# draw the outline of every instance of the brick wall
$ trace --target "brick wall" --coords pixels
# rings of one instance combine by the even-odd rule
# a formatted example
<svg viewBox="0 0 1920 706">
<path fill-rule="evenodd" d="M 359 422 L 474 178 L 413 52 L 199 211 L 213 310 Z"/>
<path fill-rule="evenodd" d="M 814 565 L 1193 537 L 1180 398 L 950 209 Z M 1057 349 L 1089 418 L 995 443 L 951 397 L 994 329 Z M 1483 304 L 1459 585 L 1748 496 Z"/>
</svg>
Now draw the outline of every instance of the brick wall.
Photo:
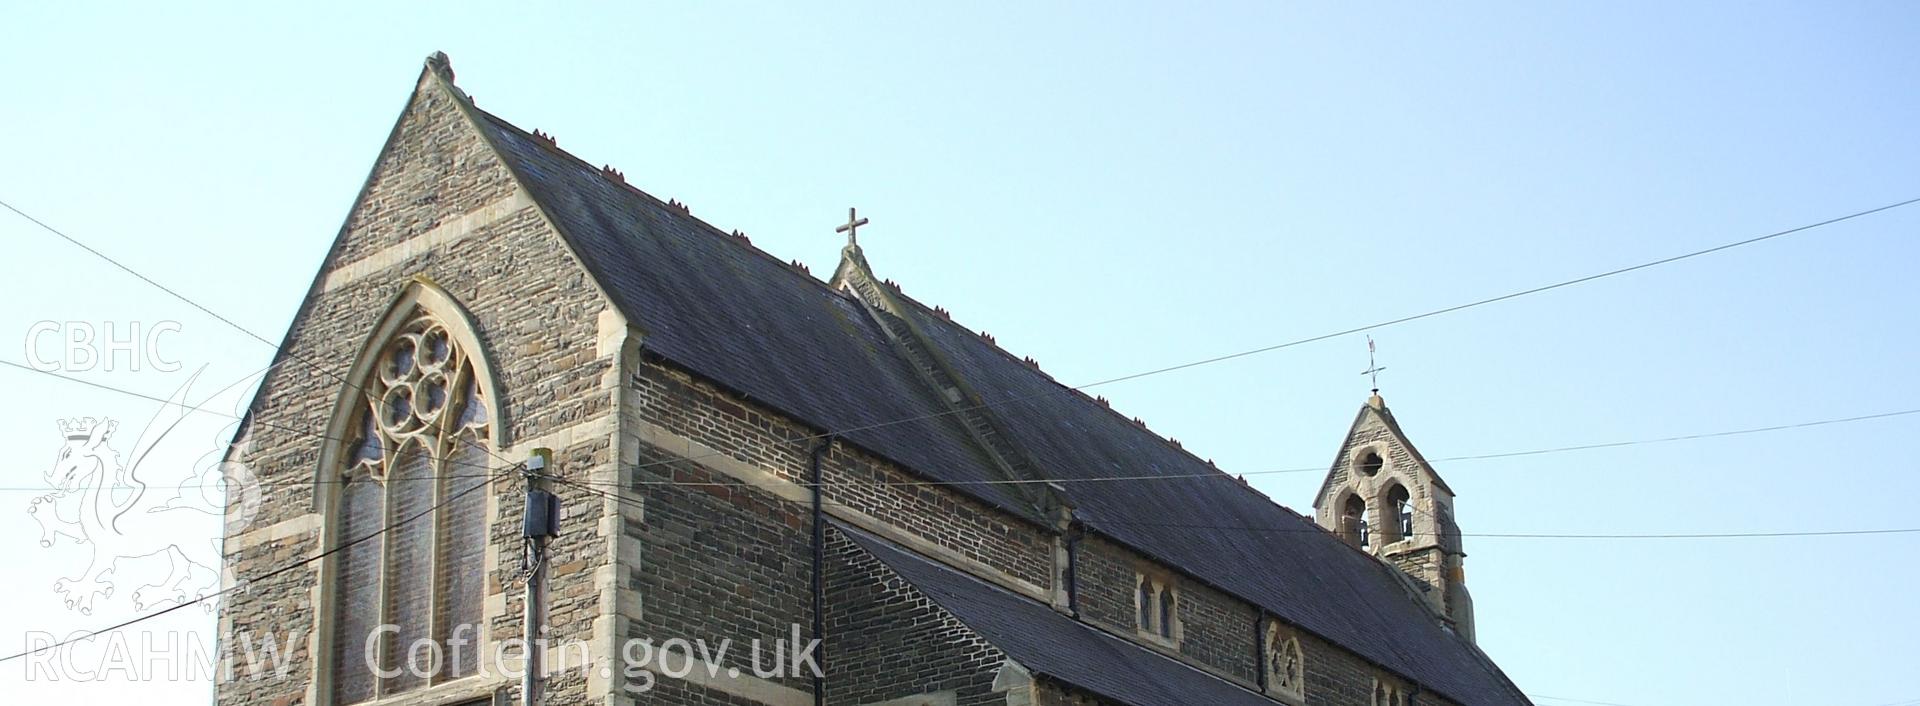
<svg viewBox="0 0 1920 706">
<path fill-rule="evenodd" d="M 641 566 L 626 567 L 629 586 L 640 593 L 641 613 L 628 623 L 627 638 L 650 639 L 657 645 L 671 639 L 704 640 L 716 645 L 725 638 L 734 644 L 721 663 L 748 673 L 753 672 L 748 642 L 757 638 L 767 644 L 790 637 L 793 625 L 809 635 L 811 622 L 811 545 L 806 508 L 687 461 L 671 462 L 676 456 L 650 446 L 639 449 L 640 465 L 633 494 L 644 498 L 644 518 L 632 529 L 640 538 L 643 555 Z M 810 689 L 810 681 L 787 674 L 772 680 L 795 689 Z M 662 693 L 648 696 L 652 703 L 701 703 L 676 701 Z M 707 485 L 666 485 L 663 481 Z"/>
<path fill-rule="evenodd" d="M 1376 678 L 1382 676 L 1378 669 L 1334 645 L 1311 635 L 1297 633 L 1304 659 L 1306 686 L 1305 693 L 1307 706 L 1371 706 L 1373 686 Z M 1415 703 L 1421 706 L 1453 706 L 1454 702 L 1440 698 L 1430 692 L 1419 694 Z"/>
<path fill-rule="evenodd" d="M 1051 532 L 1014 518 L 952 489 L 922 484 L 925 478 L 902 471 L 890 462 L 843 443 L 836 443 L 823 461 L 822 480 L 828 486 L 827 502 L 862 512 L 938 545 L 1042 588 L 1051 585 L 1053 560 Z M 630 382 L 634 389 L 630 425 L 651 424 L 765 470 L 780 480 L 808 483 L 808 456 L 819 430 L 795 423 L 776 411 L 738 398 L 665 363 L 651 362 L 632 372 Z"/>
<path fill-rule="evenodd" d="M 872 703 L 919 695 L 952 692 L 955 706 L 1006 704 L 1006 696 L 993 690 L 994 678 L 1007 657 L 837 531 L 829 530 L 826 570 L 827 626 L 826 649 L 831 656 L 827 703 L 834 706 Z"/>
<path fill-rule="evenodd" d="M 1178 654 L 1217 673 L 1230 676 L 1247 685 L 1257 684 L 1260 665 L 1256 629 L 1258 612 L 1248 603 L 1177 575 L 1173 580 L 1177 588 Z M 1124 547 L 1096 537 L 1086 537 L 1076 547 L 1077 606 L 1083 618 L 1122 636 L 1134 636 L 1138 620 L 1135 595 L 1140 568 L 1157 565 Z"/>
</svg>

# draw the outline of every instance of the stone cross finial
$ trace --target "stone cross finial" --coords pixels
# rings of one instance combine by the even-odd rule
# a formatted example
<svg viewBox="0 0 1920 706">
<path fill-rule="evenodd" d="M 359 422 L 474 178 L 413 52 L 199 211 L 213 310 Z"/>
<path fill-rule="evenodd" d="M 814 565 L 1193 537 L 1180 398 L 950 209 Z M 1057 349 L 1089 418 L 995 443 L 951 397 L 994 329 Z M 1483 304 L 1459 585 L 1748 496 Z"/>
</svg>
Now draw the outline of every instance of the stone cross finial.
<svg viewBox="0 0 1920 706">
<path fill-rule="evenodd" d="M 846 233 L 848 237 L 848 247 L 857 247 L 857 228 L 868 224 L 870 219 L 857 217 L 857 209 L 849 208 L 849 219 L 847 223 L 836 227 L 835 233 Z"/>
</svg>

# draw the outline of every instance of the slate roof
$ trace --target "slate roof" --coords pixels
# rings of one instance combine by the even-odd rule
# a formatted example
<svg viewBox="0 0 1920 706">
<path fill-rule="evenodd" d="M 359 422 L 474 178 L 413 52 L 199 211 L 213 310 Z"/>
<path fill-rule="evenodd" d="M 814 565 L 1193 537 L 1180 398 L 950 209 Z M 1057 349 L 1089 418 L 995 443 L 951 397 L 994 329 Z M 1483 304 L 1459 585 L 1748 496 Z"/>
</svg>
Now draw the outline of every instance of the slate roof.
<svg viewBox="0 0 1920 706">
<path fill-rule="evenodd" d="M 1037 676 L 1046 676 L 1116 701 L 1137 706 L 1182 706 L 1199 703 L 1227 706 L 1274 706 L 1274 701 L 1153 650 L 1101 631 L 1057 612 L 1045 604 L 1008 591 L 837 522 L 835 527 L 933 602 Z"/>
<path fill-rule="evenodd" d="M 1339 540 L 1305 518 L 1248 489 L 1237 480 L 1108 409 L 1077 394 L 1046 394 L 1062 385 L 992 347 L 968 343 L 976 338 L 946 320 L 922 311 L 918 322 L 985 399 L 1012 400 L 991 408 L 1020 447 L 1055 478 L 1072 479 L 1151 475 L 1170 476 L 1167 480 L 1119 482 L 1070 482 L 1062 484 L 1079 517 L 1090 527 L 1266 609 L 1295 624 L 1464 703 L 1526 703 L 1468 642 L 1439 627 L 1424 607 L 1412 601 L 1389 567 Z M 1203 527 L 1263 528 L 1271 531 Z"/>
<path fill-rule="evenodd" d="M 923 441 L 965 437 L 958 420 L 944 411 L 858 302 L 838 294 L 815 279 L 668 204 L 617 181 L 497 117 L 474 109 L 489 137 L 532 196 L 543 207 L 629 321 L 643 331 L 643 347 L 711 381 L 827 430 L 850 429 L 844 439 L 939 479 L 991 480 L 989 461 L 974 447 Z M 996 506 L 1019 507 L 996 486 L 978 485 Z M 865 429 L 898 420 L 912 421 Z"/>
<path fill-rule="evenodd" d="M 677 366 L 824 430 L 845 430 L 840 438 L 1024 517 L 1032 511 L 999 486 L 974 482 L 998 478 L 988 460 L 856 300 L 672 206 L 632 188 L 525 131 L 467 104 L 479 127 L 631 323 L 644 333 L 641 346 Z M 1151 481 L 1064 483 L 1066 495 L 1086 525 L 1463 704 L 1527 704 L 1520 692 L 1468 642 L 1439 627 L 1383 565 L 1166 441 L 1011 356 L 985 340 L 902 296 L 931 343 L 990 406 L 989 411 L 1021 450 L 1052 477 L 1068 480 L 1140 475 L 1203 476 Z M 1274 530 L 1210 529 L 1173 526 L 1167 518 L 1205 518 L 1204 524 Z"/>
</svg>

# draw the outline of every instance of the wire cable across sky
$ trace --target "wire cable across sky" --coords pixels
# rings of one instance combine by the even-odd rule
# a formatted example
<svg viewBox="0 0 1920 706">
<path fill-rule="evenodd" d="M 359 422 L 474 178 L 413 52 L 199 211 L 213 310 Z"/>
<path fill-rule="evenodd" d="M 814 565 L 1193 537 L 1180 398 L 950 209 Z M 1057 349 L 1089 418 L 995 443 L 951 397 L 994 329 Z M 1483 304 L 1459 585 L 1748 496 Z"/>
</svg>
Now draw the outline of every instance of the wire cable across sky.
<svg viewBox="0 0 1920 706">
<path fill-rule="evenodd" d="M 1228 361 L 1471 309 L 1670 264 L 1798 234 L 1919 203 L 1920 196 L 1760 235 L 1644 262 L 1462 303 L 1279 343 L 1147 370 L 1035 394 L 990 400 L 933 413 L 786 439 L 779 444 L 804 443 L 824 438 L 958 414 L 979 409 L 1072 392 Z M 95 256 L 282 353 L 292 356 L 277 345 L 172 289 L 0 199 L 0 205 L 50 233 Z M 329 371 L 321 371 L 345 382 L 343 375 Z M 295 357 L 309 367 L 318 370 L 311 362 Z M 714 451 L 704 456 L 726 455 Z"/>
</svg>

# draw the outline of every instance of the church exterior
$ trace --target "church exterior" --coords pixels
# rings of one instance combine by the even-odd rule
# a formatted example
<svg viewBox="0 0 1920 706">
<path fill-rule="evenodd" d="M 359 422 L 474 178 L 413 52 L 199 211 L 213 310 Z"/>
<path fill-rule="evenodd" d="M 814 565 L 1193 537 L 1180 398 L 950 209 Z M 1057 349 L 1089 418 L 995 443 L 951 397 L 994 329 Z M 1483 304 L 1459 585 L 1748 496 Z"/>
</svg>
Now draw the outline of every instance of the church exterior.
<svg viewBox="0 0 1920 706">
<path fill-rule="evenodd" d="M 223 604 L 220 635 L 298 635 L 286 674 L 226 676 L 216 689 L 219 704 L 521 704 L 578 704 L 954 705 L 963 704 L 1301 705 L 1522 704 L 1528 700 L 1475 645 L 1451 491 L 1414 448 L 1377 394 L 1362 407 L 1309 517 L 1296 514 L 1157 434 L 878 278 L 852 238 L 828 281 L 626 184 L 624 179 L 474 106 L 438 53 L 427 65 L 299 311 L 232 451 L 270 489 L 253 522 L 224 538 L 231 574 L 252 581 Z M 529 485 L 557 497 L 556 533 L 531 562 L 524 533 Z M 528 682 L 515 675 L 531 616 L 546 670 Z M 536 449 L 551 449 L 551 462 L 529 471 Z"/>
</svg>

